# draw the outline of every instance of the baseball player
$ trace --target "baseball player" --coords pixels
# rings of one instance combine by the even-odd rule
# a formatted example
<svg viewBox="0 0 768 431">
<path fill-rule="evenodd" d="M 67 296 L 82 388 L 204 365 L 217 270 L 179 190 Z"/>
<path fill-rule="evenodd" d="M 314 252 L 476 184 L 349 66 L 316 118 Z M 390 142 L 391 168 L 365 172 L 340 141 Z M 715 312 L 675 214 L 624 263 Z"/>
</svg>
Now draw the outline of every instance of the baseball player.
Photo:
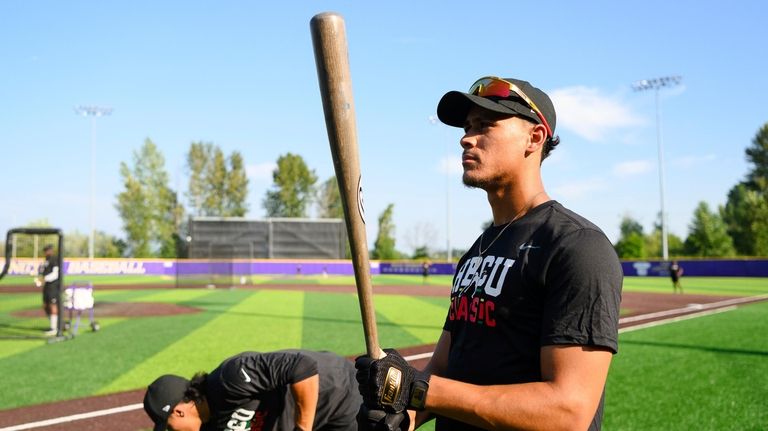
<svg viewBox="0 0 768 431">
<path fill-rule="evenodd" d="M 210 373 L 199 373 L 190 380 L 175 375 L 163 375 L 148 386 L 144 401 L 144 409 L 155 424 L 154 431 L 240 430 L 306 430 L 349 431 L 357 429 L 355 418 L 362 401 L 355 384 L 355 370 L 351 362 L 332 353 L 301 350 L 286 350 L 266 353 L 245 352 L 226 359 Z"/>
<path fill-rule="evenodd" d="M 58 305 L 60 284 L 59 283 L 59 271 L 58 260 L 54 253 L 54 246 L 48 243 L 43 249 L 45 257 L 44 262 L 38 267 L 38 276 L 35 280 L 36 287 L 43 287 L 43 308 L 49 320 L 50 326 L 49 330 L 45 331 L 46 336 L 56 335 L 58 331 Z"/>
<path fill-rule="evenodd" d="M 554 133 L 557 114 L 548 95 L 524 80 L 483 77 L 473 84 L 468 92 L 450 91 L 441 98 L 437 110 L 439 119 L 447 125 L 463 128 L 462 147 L 463 184 L 486 191 L 494 223 L 481 234 L 458 263 L 451 292 L 451 300 L 441 336 L 428 366 L 423 370 L 412 369 L 394 349 L 378 361 L 366 356 L 356 359 L 358 385 L 365 402 L 363 429 L 390 429 L 417 426 L 436 416 L 436 430 L 523 429 L 551 429 L 599 430 L 602 422 L 604 386 L 612 356 L 617 352 L 618 318 L 623 274 L 613 246 L 597 226 L 550 198 L 543 187 L 540 164 L 560 142 Z"/>
</svg>

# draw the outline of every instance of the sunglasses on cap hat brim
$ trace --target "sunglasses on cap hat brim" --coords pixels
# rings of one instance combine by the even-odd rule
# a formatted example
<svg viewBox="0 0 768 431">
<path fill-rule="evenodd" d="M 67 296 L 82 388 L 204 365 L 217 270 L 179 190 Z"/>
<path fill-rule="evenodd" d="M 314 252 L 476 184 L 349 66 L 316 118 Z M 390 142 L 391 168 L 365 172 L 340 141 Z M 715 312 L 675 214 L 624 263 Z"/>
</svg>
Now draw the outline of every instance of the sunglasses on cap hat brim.
<svg viewBox="0 0 768 431">
<path fill-rule="evenodd" d="M 488 76 L 478 79 L 470 88 L 468 93 L 475 96 L 486 97 L 490 97 L 507 98 L 516 96 L 523 100 L 534 112 L 546 130 L 549 137 L 553 137 L 553 131 L 540 109 L 531 98 L 522 91 L 516 84 L 494 76 Z"/>
</svg>

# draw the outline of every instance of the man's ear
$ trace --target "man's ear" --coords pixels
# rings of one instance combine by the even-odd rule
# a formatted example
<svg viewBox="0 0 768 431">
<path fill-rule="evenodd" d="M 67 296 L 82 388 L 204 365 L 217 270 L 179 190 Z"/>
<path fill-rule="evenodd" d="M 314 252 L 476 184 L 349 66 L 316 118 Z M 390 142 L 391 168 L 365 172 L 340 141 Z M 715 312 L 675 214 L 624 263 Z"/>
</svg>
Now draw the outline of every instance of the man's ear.
<svg viewBox="0 0 768 431">
<path fill-rule="evenodd" d="M 530 139 L 527 147 L 526 148 L 526 155 L 532 154 L 536 152 L 541 152 L 547 139 L 547 135 L 546 128 L 540 124 L 535 124 L 530 130 Z"/>
</svg>

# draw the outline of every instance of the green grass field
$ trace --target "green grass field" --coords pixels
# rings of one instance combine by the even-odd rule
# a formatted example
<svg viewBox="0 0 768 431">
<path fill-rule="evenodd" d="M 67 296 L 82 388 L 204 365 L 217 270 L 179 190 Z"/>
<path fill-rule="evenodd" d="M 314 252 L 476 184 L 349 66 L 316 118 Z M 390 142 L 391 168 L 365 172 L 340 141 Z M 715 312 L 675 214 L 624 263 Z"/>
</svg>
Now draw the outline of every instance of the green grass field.
<svg viewBox="0 0 768 431">
<path fill-rule="evenodd" d="M 65 342 L 49 344 L 39 335 L 46 323 L 43 318 L 19 318 L 10 313 L 39 308 L 40 293 L 7 293 L 0 295 L 0 362 L 4 391 L 0 392 L 0 410 L 22 406 L 141 388 L 161 373 L 187 375 L 214 367 L 225 357 L 246 350 L 271 350 L 296 347 L 333 351 L 344 356 L 362 353 L 364 345 L 356 294 L 283 291 L 268 289 L 140 289 L 122 290 L 97 287 L 95 296 L 97 303 L 136 302 L 172 303 L 202 308 L 200 313 L 169 316 L 124 318 L 96 316 L 103 330 L 91 333 L 84 316 L 79 337 Z M 615 357 L 607 385 L 605 430 L 765 429 L 768 419 L 765 406 L 768 390 L 768 303 L 761 303 L 722 313 L 621 334 L 619 355 Z M 434 343 L 439 335 L 449 299 L 394 295 L 375 295 L 375 305 L 381 343 L 387 347 L 403 347 Z M 753 296 L 768 293 L 768 279 L 719 278 L 683 278 L 686 293 Z M 672 292 L 668 279 L 626 278 L 626 291 Z M 294 282 L 325 284 L 353 284 L 352 277 L 255 279 L 260 284 Z M 421 285 L 421 276 L 376 276 L 373 285 Z M 430 277 L 429 284 L 450 286 L 450 277 Z"/>
</svg>

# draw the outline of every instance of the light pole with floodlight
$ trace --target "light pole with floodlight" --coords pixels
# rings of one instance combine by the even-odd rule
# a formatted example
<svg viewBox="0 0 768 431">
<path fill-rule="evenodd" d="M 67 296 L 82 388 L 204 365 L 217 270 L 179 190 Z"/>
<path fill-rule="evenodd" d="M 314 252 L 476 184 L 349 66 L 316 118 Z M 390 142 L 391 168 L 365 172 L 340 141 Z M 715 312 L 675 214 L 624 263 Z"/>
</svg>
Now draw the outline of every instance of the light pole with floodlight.
<svg viewBox="0 0 768 431">
<path fill-rule="evenodd" d="M 96 138 L 95 121 L 96 117 L 111 115 L 113 109 L 109 107 L 89 106 L 77 106 L 74 111 L 81 116 L 86 116 L 91 118 L 91 152 L 90 181 L 90 202 L 89 215 L 90 223 L 89 246 L 89 259 L 93 261 L 94 255 L 94 200 L 95 178 L 95 142 Z"/>
<path fill-rule="evenodd" d="M 659 90 L 662 88 L 675 86 L 680 84 L 682 76 L 670 76 L 638 81 L 632 84 L 634 91 L 644 91 L 653 90 L 655 97 L 656 123 L 657 146 L 658 150 L 659 178 L 661 214 L 662 242 L 662 253 L 664 262 L 668 260 L 668 235 L 667 218 L 665 208 L 665 201 L 664 168 L 663 147 L 661 119 L 661 111 L 659 95 Z"/>
<path fill-rule="evenodd" d="M 450 229 L 451 220 L 450 215 L 450 170 L 444 174 L 446 175 L 446 245 L 447 259 L 449 263 L 452 263 L 452 253 L 450 237 L 451 234 Z M 438 123 L 438 117 L 435 115 L 430 115 L 428 118 L 430 123 L 434 125 Z"/>
</svg>

